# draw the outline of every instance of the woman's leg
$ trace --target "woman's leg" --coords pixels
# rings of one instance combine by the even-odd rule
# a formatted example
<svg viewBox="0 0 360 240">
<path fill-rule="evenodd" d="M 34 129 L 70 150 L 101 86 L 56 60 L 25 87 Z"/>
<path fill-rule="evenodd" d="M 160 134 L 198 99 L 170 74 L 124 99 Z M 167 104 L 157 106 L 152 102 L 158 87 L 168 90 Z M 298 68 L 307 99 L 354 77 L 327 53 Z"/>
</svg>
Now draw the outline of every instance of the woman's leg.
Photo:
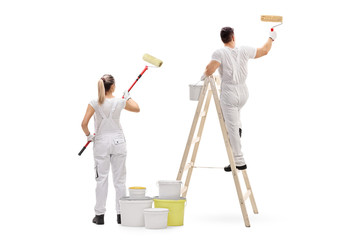
<svg viewBox="0 0 360 240">
<path fill-rule="evenodd" d="M 95 158 L 95 162 L 96 186 L 96 200 L 95 211 L 96 215 L 101 215 L 105 213 L 106 209 L 106 204 L 108 189 L 108 176 L 110 165 L 110 156 L 98 156 L 96 157 Z"/>
<path fill-rule="evenodd" d="M 127 155 L 126 148 L 126 142 L 123 142 L 114 147 L 116 148 L 114 154 L 111 154 L 111 158 L 110 158 L 113 177 L 113 182 L 116 192 L 116 208 L 117 214 L 120 214 L 120 205 L 119 200 L 124 197 L 126 196 L 126 153 Z"/>
</svg>

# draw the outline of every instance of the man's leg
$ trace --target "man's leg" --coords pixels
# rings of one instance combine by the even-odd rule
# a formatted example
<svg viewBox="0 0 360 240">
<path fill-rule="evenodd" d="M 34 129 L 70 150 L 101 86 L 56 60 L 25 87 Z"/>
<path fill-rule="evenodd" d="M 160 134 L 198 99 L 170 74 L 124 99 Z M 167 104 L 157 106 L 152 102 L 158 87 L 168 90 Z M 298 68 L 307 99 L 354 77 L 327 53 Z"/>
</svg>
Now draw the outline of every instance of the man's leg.
<svg viewBox="0 0 360 240">
<path fill-rule="evenodd" d="M 221 104 L 222 111 L 224 118 L 232 150 L 236 166 L 240 168 L 237 169 L 245 169 L 246 165 L 244 159 L 243 154 L 241 150 L 241 143 L 240 139 L 242 131 L 240 127 L 241 127 L 240 116 L 239 108 L 238 107 L 230 106 L 225 104 Z M 229 166 L 225 168 L 225 171 L 231 171 L 231 168 Z"/>
</svg>

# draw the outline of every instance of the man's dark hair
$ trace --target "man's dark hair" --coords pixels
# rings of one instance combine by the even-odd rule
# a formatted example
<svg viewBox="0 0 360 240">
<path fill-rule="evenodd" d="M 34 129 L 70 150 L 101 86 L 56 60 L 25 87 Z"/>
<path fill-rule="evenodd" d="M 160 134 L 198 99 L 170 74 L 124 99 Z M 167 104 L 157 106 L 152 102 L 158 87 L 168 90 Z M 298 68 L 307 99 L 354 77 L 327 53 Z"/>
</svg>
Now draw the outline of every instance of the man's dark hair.
<svg viewBox="0 0 360 240">
<path fill-rule="evenodd" d="M 234 34 L 234 29 L 230 27 L 223 27 L 221 30 L 220 35 L 222 40 L 224 44 L 229 43 L 231 41 Z"/>
</svg>

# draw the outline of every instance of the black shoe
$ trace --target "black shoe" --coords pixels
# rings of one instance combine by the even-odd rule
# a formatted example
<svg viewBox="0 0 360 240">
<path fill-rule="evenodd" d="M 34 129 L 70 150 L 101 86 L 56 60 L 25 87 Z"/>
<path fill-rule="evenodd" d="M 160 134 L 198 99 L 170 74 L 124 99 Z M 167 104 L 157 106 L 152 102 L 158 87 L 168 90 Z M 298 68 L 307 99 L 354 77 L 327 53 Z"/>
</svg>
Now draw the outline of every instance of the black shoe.
<svg viewBox="0 0 360 240">
<path fill-rule="evenodd" d="M 98 225 L 103 225 L 104 223 L 104 214 L 100 215 L 96 215 L 93 219 L 93 223 L 97 224 Z"/>
<path fill-rule="evenodd" d="M 240 170 L 244 170 L 247 169 L 247 165 L 246 164 L 242 166 L 236 166 L 236 169 Z M 231 171 L 231 166 L 229 165 L 225 167 L 224 166 L 224 170 L 227 172 L 231 172 L 232 170 Z"/>
<path fill-rule="evenodd" d="M 121 215 L 119 214 L 117 214 L 117 223 L 120 224 L 121 224 Z"/>
</svg>

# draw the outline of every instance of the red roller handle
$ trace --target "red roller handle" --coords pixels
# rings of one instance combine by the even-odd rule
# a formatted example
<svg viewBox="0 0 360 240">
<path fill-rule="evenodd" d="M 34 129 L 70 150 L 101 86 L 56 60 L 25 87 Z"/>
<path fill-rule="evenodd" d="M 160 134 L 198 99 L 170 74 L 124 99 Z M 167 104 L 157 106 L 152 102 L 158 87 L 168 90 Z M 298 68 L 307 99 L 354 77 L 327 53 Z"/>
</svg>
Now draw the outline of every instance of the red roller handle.
<svg viewBox="0 0 360 240">
<path fill-rule="evenodd" d="M 85 150 L 90 143 L 92 141 L 88 141 L 86 144 L 81 150 L 78 154 L 80 157 L 81 155 Z M 94 133 L 94 135 L 95 135 L 95 134 Z"/>
<path fill-rule="evenodd" d="M 137 82 L 142 76 L 145 72 L 147 69 L 148 71 L 148 66 L 145 66 L 145 67 L 142 72 L 141 72 L 137 78 L 128 90 L 129 93 L 130 91 Z M 121 97 L 124 98 L 124 97 L 125 96 Z"/>
</svg>

